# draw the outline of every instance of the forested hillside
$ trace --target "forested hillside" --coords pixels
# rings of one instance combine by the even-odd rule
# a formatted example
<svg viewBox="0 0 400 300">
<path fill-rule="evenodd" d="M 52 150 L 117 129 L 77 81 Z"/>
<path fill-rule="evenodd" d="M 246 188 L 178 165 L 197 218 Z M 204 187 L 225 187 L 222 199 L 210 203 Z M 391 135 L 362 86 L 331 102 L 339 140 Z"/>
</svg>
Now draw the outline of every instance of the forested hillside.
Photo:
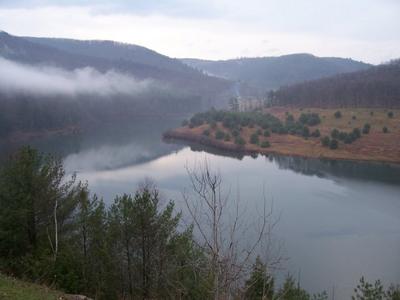
<svg viewBox="0 0 400 300">
<path fill-rule="evenodd" d="M 270 94 L 270 100 L 272 105 L 286 105 L 302 107 L 393 107 L 400 107 L 400 59 L 390 63 L 377 66 L 364 71 L 349 73 L 318 80 L 281 88 L 277 91 Z"/>
<path fill-rule="evenodd" d="M 17 37 L 0 31 L 0 137 L 4 137 L 16 132 L 32 132 L 65 128 L 69 126 L 78 127 L 101 124 L 105 122 L 118 122 L 122 119 L 144 116 L 156 116 L 162 114 L 184 114 L 194 112 L 214 106 L 223 106 L 231 92 L 231 82 L 206 75 L 187 66 L 178 60 L 167 57 L 140 46 L 117 43 L 110 41 L 84 41 L 61 39 L 46 39 Z"/>
<path fill-rule="evenodd" d="M 320 78 L 342 73 L 364 70 L 370 67 L 371 65 L 349 59 L 330 57 L 318 57 L 308 54 L 295 54 L 276 57 L 243 58 L 230 60 L 212 61 L 192 59 L 183 59 L 182 61 L 192 66 L 209 74 L 232 80 L 238 81 L 264 92 L 271 89 L 276 89 L 282 86 Z"/>
</svg>

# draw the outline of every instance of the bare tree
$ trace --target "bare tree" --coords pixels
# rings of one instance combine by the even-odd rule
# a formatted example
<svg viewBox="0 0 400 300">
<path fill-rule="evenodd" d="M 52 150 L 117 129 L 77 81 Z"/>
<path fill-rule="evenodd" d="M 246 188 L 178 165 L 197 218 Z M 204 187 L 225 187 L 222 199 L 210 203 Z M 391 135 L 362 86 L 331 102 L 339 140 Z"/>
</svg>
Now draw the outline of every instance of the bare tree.
<svg viewBox="0 0 400 300">
<path fill-rule="evenodd" d="M 267 245 L 271 240 L 271 232 L 277 221 L 272 216 L 272 204 L 269 210 L 264 197 L 263 206 L 258 216 L 246 217 L 245 210 L 240 207 L 240 199 L 239 192 L 236 198 L 230 196 L 230 193 L 222 193 L 222 178 L 220 174 L 212 171 L 206 159 L 204 163 L 193 167 L 186 166 L 194 196 L 192 198 L 186 190 L 183 194 L 184 201 L 195 228 L 198 232 L 201 240 L 201 244 L 209 255 L 209 267 L 213 281 L 212 298 L 217 299 L 230 299 L 240 288 L 251 267 L 252 262 L 256 255 L 262 254 L 267 257 L 264 251 L 269 251 Z M 281 259 L 278 257 L 274 263 Z"/>
</svg>

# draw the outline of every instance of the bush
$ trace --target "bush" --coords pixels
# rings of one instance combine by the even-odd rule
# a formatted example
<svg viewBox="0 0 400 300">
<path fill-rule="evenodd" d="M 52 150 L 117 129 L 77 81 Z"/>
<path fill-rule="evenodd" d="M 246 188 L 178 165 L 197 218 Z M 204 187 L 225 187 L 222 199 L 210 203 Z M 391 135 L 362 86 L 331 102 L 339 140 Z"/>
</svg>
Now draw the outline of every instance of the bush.
<svg viewBox="0 0 400 300">
<path fill-rule="evenodd" d="M 190 122 L 186 119 L 182 121 L 182 126 L 184 127 L 188 125 L 189 123 Z"/>
<path fill-rule="evenodd" d="M 231 139 L 230 135 L 229 134 L 225 134 L 224 141 L 230 141 Z"/>
<path fill-rule="evenodd" d="M 334 114 L 335 118 L 338 119 L 342 117 L 342 115 L 340 111 L 336 111 Z"/>
<path fill-rule="evenodd" d="M 382 130 L 384 134 L 385 133 L 388 133 L 389 131 L 387 127 L 385 125 Z"/>
<path fill-rule="evenodd" d="M 339 136 L 339 130 L 337 130 L 336 128 L 331 131 L 331 136 L 333 139 L 337 139 Z"/>
<path fill-rule="evenodd" d="M 219 130 L 217 130 L 215 135 L 216 139 L 220 140 L 223 139 L 224 139 L 225 135 L 225 133 L 223 131 Z"/>
<path fill-rule="evenodd" d="M 290 123 L 290 122 L 294 122 L 294 119 L 293 115 L 289 114 L 287 114 L 286 121 Z"/>
<path fill-rule="evenodd" d="M 370 116 L 373 116 L 374 114 L 374 112 L 372 110 L 370 113 Z"/>
<path fill-rule="evenodd" d="M 334 150 L 338 148 L 338 141 L 335 139 L 333 139 L 331 140 L 329 145 L 330 149 Z"/>
<path fill-rule="evenodd" d="M 239 131 L 238 130 L 234 130 L 233 129 L 232 134 L 234 137 L 238 137 L 239 135 Z"/>
<path fill-rule="evenodd" d="M 217 125 L 216 121 L 211 121 L 210 126 L 210 127 L 214 129 L 218 126 Z"/>
<path fill-rule="evenodd" d="M 208 129 L 206 129 L 203 131 L 203 135 L 208 136 L 210 135 L 210 130 Z"/>
<path fill-rule="evenodd" d="M 257 135 L 262 135 L 262 131 L 263 130 L 259 129 L 256 131 Z"/>
<path fill-rule="evenodd" d="M 360 138 L 361 136 L 361 132 L 359 128 L 354 128 L 352 132 L 353 134 L 356 138 Z"/>
<path fill-rule="evenodd" d="M 324 136 L 326 137 L 321 138 L 321 143 L 324 147 L 328 147 L 330 144 L 330 140 L 329 136 Z"/>
<path fill-rule="evenodd" d="M 302 113 L 299 118 L 299 122 L 304 125 L 314 126 L 315 125 L 319 124 L 321 121 L 319 115 L 316 113 Z"/>
<path fill-rule="evenodd" d="M 261 143 L 261 147 L 263 148 L 267 148 L 271 146 L 270 145 L 269 141 L 264 141 Z"/>
<path fill-rule="evenodd" d="M 388 112 L 387 114 L 389 118 L 393 118 L 394 114 L 392 111 Z"/>
<path fill-rule="evenodd" d="M 258 144 L 259 142 L 259 138 L 257 134 L 255 133 L 253 133 L 250 137 L 250 143 L 253 144 Z"/>
<path fill-rule="evenodd" d="M 306 126 L 304 126 L 302 131 L 302 135 L 303 137 L 308 138 L 310 136 L 310 132 L 308 127 Z"/>
<path fill-rule="evenodd" d="M 366 123 L 363 128 L 362 132 L 364 133 L 362 134 L 367 134 L 371 131 L 370 130 L 371 127 L 369 123 Z"/>
<path fill-rule="evenodd" d="M 347 138 L 348 134 L 345 132 L 339 132 L 338 139 L 342 141 L 343 141 Z"/>
<path fill-rule="evenodd" d="M 265 130 L 263 134 L 265 137 L 270 137 L 270 131 L 269 130 Z"/>
<path fill-rule="evenodd" d="M 353 120 L 356 120 L 356 116 L 354 114 L 352 117 Z"/>
<path fill-rule="evenodd" d="M 235 144 L 242 146 L 246 144 L 245 140 L 240 136 L 237 136 L 235 139 Z"/>
<path fill-rule="evenodd" d="M 344 140 L 344 143 L 347 144 L 351 144 L 355 139 L 352 133 L 351 134 L 347 134 Z"/>
</svg>

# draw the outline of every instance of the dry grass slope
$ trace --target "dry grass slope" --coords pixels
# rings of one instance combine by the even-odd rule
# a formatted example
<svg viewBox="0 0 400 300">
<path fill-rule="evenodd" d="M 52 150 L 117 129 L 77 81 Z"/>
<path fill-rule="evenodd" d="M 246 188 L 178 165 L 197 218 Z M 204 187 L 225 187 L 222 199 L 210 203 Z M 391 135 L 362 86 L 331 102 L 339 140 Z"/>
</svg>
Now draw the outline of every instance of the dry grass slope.
<svg viewBox="0 0 400 300">
<path fill-rule="evenodd" d="M 308 108 L 304 109 L 281 107 L 275 107 L 264 110 L 285 121 L 286 113 L 293 114 L 296 119 L 303 113 L 318 113 L 321 119 L 321 123 L 317 125 L 310 127 L 310 132 L 319 129 L 322 137 L 327 135 L 330 136 L 331 131 L 335 128 L 341 131 L 350 132 L 355 128 L 362 130 L 365 123 L 372 125 L 369 134 L 362 134 L 362 137 L 350 144 L 339 143 L 339 149 L 333 150 L 322 146 L 320 139 L 311 137 L 306 139 L 300 136 L 286 134 L 282 135 L 278 134 L 273 134 L 269 137 L 259 136 L 260 144 L 267 139 L 271 145 L 268 149 L 250 143 L 250 136 L 260 128 L 256 126 L 253 128 L 243 127 L 240 134 L 245 139 L 246 144 L 242 149 L 243 151 L 263 153 L 263 154 L 274 153 L 285 155 L 291 155 L 307 157 L 337 159 L 376 161 L 396 163 L 400 163 L 400 110 L 390 109 L 351 108 L 333 109 Z M 187 139 L 191 139 L 195 141 L 200 137 L 205 129 L 210 129 L 210 145 L 214 141 L 221 149 L 221 142 L 225 145 L 226 149 L 230 150 L 234 148 L 234 141 L 215 141 L 215 132 L 219 129 L 229 134 L 229 130 L 223 127 L 221 123 L 218 123 L 216 128 L 212 128 L 207 124 L 194 128 L 182 127 L 173 131 Z M 336 118 L 334 115 L 338 109 L 341 113 L 341 118 Z M 383 133 L 383 127 L 387 127 L 388 133 Z M 388 116 L 389 111 L 393 113 L 393 117 Z"/>
</svg>

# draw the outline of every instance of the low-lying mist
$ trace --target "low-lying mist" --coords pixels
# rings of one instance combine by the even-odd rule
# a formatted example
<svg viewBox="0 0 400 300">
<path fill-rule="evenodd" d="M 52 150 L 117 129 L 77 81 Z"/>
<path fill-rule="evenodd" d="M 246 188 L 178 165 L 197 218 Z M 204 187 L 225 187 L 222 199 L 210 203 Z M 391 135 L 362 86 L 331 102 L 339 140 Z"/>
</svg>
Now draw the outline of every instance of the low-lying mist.
<svg viewBox="0 0 400 300">
<path fill-rule="evenodd" d="M 162 84 L 149 79 L 139 81 L 130 75 L 112 70 L 102 73 L 92 68 L 88 67 L 77 69 L 70 71 L 53 66 L 35 65 L 27 65 L 8 60 L 0 57 L 0 90 L 7 93 L 12 94 L 16 93 L 23 94 L 32 94 L 42 96 L 76 96 L 88 94 L 102 96 L 111 96 L 120 94 L 125 95 L 134 95 L 149 91 L 151 89 L 162 87 Z"/>
</svg>

